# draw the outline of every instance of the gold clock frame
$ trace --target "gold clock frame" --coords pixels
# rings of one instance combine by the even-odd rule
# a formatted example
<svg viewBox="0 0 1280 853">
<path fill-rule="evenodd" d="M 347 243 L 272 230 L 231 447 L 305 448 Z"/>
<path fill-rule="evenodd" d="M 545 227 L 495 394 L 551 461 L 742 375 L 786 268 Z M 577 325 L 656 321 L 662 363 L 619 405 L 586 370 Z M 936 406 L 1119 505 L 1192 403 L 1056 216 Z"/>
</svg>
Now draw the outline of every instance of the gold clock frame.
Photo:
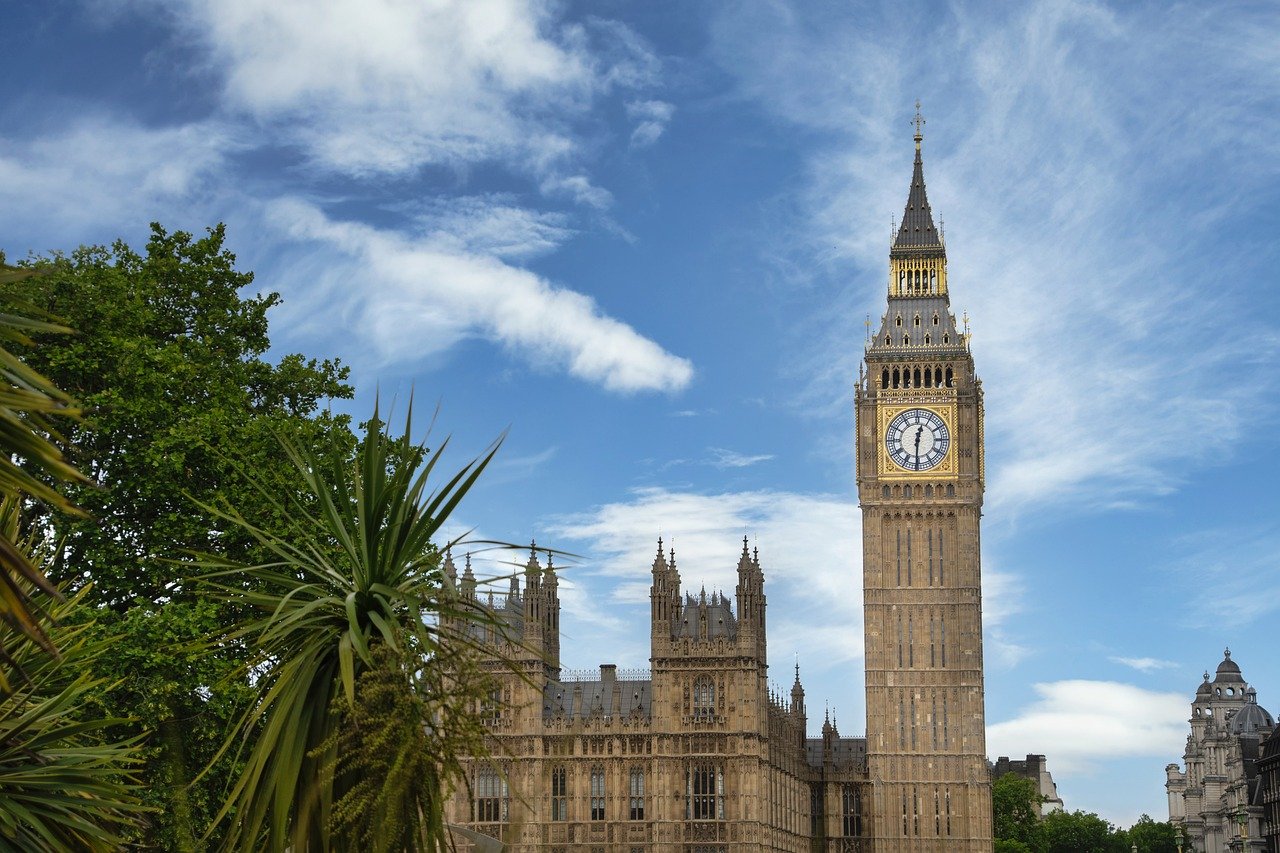
<svg viewBox="0 0 1280 853">
<path fill-rule="evenodd" d="M 956 419 L 956 404 L 951 402 L 922 401 L 881 406 L 877 408 L 877 427 L 876 437 L 880 476 L 885 479 L 896 480 L 935 480 L 939 478 L 958 478 L 958 461 Z M 951 437 L 947 451 L 940 463 L 926 471 L 913 471 L 902 468 L 893 461 L 885 446 L 885 434 L 890 423 L 899 413 L 913 409 L 924 409 L 932 412 L 942 419 Z"/>
</svg>

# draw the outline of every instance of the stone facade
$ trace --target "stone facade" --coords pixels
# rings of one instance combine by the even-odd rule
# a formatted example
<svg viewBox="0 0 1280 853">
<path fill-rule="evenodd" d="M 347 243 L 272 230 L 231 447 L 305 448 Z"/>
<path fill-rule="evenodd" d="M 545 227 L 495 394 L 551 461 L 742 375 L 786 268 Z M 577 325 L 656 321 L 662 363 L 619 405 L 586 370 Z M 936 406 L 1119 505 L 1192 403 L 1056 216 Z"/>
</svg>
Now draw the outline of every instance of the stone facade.
<svg viewBox="0 0 1280 853">
<path fill-rule="evenodd" d="M 1181 827 L 1189 850 L 1205 853 L 1267 850 L 1263 839 L 1264 792 L 1259 782 L 1258 763 L 1260 748 L 1275 724 L 1271 715 L 1257 703 L 1256 691 L 1244 681 L 1240 668 L 1227 650 L 1211 682 L 1207 671 L 1191 704 L 1190 731 L 1183 757 L 1183 767 L 1170 763 L 1166 769 L 1170 820 Z"/>
<path fill-rule="evenodd" d="M 1044 755 L 1028 754 L 1024 760 L 1012 760 L 1004 756 L 999 757 L 991 767 L 991 778 L 993 782 L 1009 772 L 1035 783 L 1037 792 L 1042 799 L 1040 810 L 1041 818 L 1053 812 L 1064 810 L 1064 803 L 1059 795 Z"/>
<path fill-rule="evenodd" d="M 505 626 L 472 637 L 489 655 L 496 687 L 491 708 L 492 760 L 474 763 L 469 790 L 459 790 L 449 806 L 449 821 L 504 841 L 509 851 L 683 851 L 705 853 L 734 850 L 869 851 L 865 739 L 841 737 L 831 720 L 824 721 L 821 737 L 807 738 L 807 710 L 798 665 L 789 696 L 775 695 L 767 685 L 764 576 L 758 553 L 749 551 L 744 539 L 734 603 L 717 593 L 684 594 L 674 552 L 659 548 L 651 566 L 651 670 L 622 672 L 609 664 L 592 673 L 568 673 L 558 666 L 558 588 L 554 566 L 531 553 L 521 581 L 515 577 L 508 593 L 481 601 Z M 463 595 L 476 598 L 476 581 L 468 565 L 458 585 Z M 520 661 L 519 673 L 501 661 Z"/>
</svg>

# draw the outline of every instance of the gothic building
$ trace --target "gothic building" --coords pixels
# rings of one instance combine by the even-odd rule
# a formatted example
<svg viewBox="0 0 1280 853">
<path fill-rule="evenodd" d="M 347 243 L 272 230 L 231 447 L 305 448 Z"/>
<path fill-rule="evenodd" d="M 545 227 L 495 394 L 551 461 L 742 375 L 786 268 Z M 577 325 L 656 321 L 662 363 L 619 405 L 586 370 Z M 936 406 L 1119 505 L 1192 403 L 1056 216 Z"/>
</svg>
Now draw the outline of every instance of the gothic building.
<svg viewBox="0 0 1280 853">
<path fill-rule="evenodd" d="M 809 717 L 798 665 L 788 696 L 769 689 L 765 576 L 759 554 L 742 543 L 734 596 L 685 590 L 674 553 L 659 543 L 650 568 L 650 669 L 628 673 L 608 664 L 586 674 L 561 669 L 557 573 L 550 560 L 542 564 L 535 549 L 507 592 L 480 601 L 498 617 L 495 628 L 475 637 L 496 685 L 488 711 L 493 757 L 472 762 L 468 788 L 457 791 L 446 811 L 451 824 L 503 840 L 510 851 L 679 851 L 685 853 L 744 851 L 991 851 L 990 780 L 985 756 L 979 534 L 983 484 L 982 394 L 967 341 L 950 310 L 945 245 L 932 219 L 923 177 L 921 120 L 917 112 L 914 169 L 902 224 L 891 247 L 888 304 L 880 331 L 867 348 L 855 391 L 857 486 L 863 512 L 867 737 L 841 737 L 834 720 L 824 719 L 819 737 L 808 737 Z M 460 578 L 450 557 L 445 568 L 463 596 L 480 596 L 469 562 Z"/>
<path fill-rule="evenodd" d="M 1182 769 L 1175 763 L 1166 767 L 1170 820 L 1181 828 L 1189 849 L 1203 853 L 1268 849 L 1265 837 L 1273 831 L 1268 811 L 1270 787 L 1261 784 L 1258 761 L 1276 721 L 1257 701 L 1256 691 L 1245 682 L 1240 668 L 1227 649 L 1212 681 L 1207 670 L 1191 704 L 1190 731 L 1184 752 Z"/>
</svg>

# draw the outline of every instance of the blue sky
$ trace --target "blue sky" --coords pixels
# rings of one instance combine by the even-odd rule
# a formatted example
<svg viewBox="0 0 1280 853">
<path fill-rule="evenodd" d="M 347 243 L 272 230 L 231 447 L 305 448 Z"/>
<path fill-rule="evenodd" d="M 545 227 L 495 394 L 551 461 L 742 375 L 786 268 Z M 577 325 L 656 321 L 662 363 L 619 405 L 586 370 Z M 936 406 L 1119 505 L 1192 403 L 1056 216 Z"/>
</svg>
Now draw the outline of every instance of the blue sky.
<svg viewBox="0 0 1280 853">
<path fill-rule="evenodd" d="M 150 220 L 193 231 L 224 220 L 241 265 L 286 300 L 271 318 L 276 349 L 340 358 L 352 366 L 362 416 L 375 395 L 442 404 L 437 428 L 454 436 L 460 463 L 510 426 L 499 461 L 463 508 L 461 522 L 487 537 L 543 543 L 581 554 L 563 586 L 566 665 L 645 665 L 648 568 L 659 532 L 674 543 L 685 584 L 730 590 L 741 535 L 755 540 L 766 572 L 773 670 L 784 685 L 798 653 L 815 728 L 829 704 L 846 735 L 863 730 L 859 517 L 853 491 L 851 398 L 866 327 L 884 309 L 890 220 L 901 213 L 909 181 L 913 101 L 924 102 L 926 177 L 935 214 L 945 222 L 954 308 L 971 316 L 974 355 L 986 389 L 988 481 L 983 550 L 990 755 L 1045 752 L 1066 803 L 1127 824 L 1143 811 L 1164 818 L 1163 765 L 1180 758 L 1193 688 L 1229 645 L 1264 706 L 1279 711 L 1276 451 L 1280 194 L 1280 8 L 1268 3 L 703 3 L 333 2 L 60 0 L 6 5 L 0 48 L 0 246 L 11 258 L 121 237 L 140 246 Z"/>
</svg>

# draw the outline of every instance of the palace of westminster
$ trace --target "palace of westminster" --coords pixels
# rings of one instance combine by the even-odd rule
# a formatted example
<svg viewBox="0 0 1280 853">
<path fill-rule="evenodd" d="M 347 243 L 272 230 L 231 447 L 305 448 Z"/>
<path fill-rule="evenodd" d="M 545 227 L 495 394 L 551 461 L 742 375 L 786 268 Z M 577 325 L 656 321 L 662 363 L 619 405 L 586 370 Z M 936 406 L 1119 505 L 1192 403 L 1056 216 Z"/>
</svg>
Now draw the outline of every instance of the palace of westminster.
<svg viewBox="0 0 1280 853">
<path fill-rule="evenodd" d="M 991 777 L 985 742 L 980 554 L 980 523 L 984 485 L 983 394 L 967 339 L 951 312 L 944 240 L 934 224 L 923 177 L 921 118 L 916 114 L 914 166 L 905 212 L 890 249 L 887 306 L 879 331 L 868 343 L 855 390 L 857 491 L 862 512 L 866 737 L 845 737 L 825 718 L 819 737 L 808 737 L 809 714 L 798 668 L 788 697 L 776 695 L 768 681 L 765 578 L 759 554 L 742 543 L 734 597 L 685 593 L 673 553 L 659 540 L 650 571 L 650 671 L 626 672 L 606 664 L 587 678 L 561 672 L 557 571 L 532 553 L 522 575 L 512 577 L 508 594 L 488 598 L 503 629 L 472 638 L 492 653 L 487 665 L 497 686 L 488 714 L 493 757 L 471 761 L 470 778 L 446 806 L 446 819 L 481 850 L 719 853 L 734 851 L 864 851 L 878 853 L 986 853 L 993 848 Z M 1204 739 L 1218 731 L 1202 716 L 1185 775 L 1170 774 L 1171 818 L 1189 820 L 1191 808 L 1212 813 L 1204 760 L 1228 761 Z M 469 559 L 460 578 L 451 556 L 444 568 L 463 596 L 478 597 Z M 1041 756 L 1028 756 L 1042 787 L 1049 778 Z M 1232 701 L 1243 705 L 1243 685 L 1232 682 Z M 1173 814 L 1174 790 L 1188 805 Z M 485 836 L 505 843 L 487 847 Z"/>
</svg>

